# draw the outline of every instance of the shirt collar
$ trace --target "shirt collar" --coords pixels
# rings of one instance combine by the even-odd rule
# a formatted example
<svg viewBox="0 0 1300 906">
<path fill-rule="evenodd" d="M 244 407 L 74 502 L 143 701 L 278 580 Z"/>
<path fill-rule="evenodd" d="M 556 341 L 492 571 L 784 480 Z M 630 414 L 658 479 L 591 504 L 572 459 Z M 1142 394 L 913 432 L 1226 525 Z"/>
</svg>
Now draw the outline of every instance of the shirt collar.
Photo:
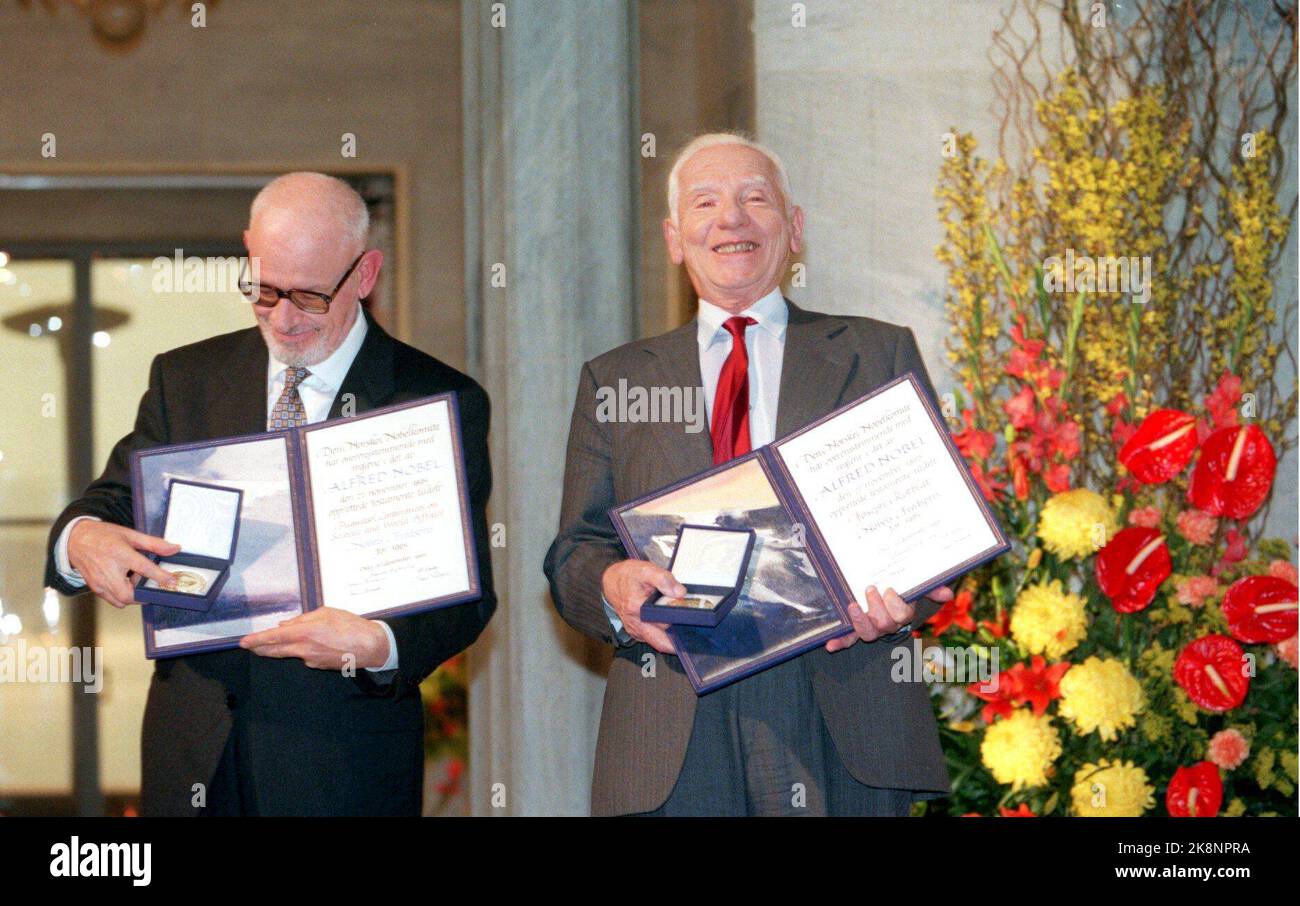
<svg viewBox="0 0 1300 906">
<path fill-rule="evenodd" d="M 779 286 L 739 314 L 755 319 L 760 329 L 766 330 L 779 340 L 783 337 L 788 321 L 788 308 Z M 697 339 L 701 349 L 705 349 L 718 339 L 719 335 L 727 335 L 723 325 L 732 315 L 729 311 L 700 298 L 697 317 Z"/>
<path fill-rule="evenodd" d="M 319 388 L 322 384 L 334 393 L 339 390 L 345 377 L 362 345 L 368 331 L 368 326 L 364 312 L 358 307 L 354 322 L 340 346 L 324 360 L 307 368 L 311 375 L 306 381 L 316 383 Z M 278 360 L 268 350 L 271 376 L 272 381 L 279 377 L 288 366 Z"/>
</svg>

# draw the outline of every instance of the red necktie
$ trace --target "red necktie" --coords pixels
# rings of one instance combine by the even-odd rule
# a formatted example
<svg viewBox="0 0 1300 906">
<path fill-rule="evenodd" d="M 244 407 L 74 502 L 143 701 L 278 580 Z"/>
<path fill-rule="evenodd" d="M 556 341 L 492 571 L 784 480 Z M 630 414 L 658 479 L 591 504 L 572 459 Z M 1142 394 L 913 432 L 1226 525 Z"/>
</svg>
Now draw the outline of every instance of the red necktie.
<svg viewBox="0 0 1300 906">
<path fill-rule="evenodd" d="M 737 316 L 728 319 L 723 326 L 732 335 L 732 349 L 720 373 L 713 404 L 711 432 L 715 466 L 750 451 L 748 371 L 748 358 L 745 343 L 745 327 L 758 323 L 752 318 Z"/>
</svg>

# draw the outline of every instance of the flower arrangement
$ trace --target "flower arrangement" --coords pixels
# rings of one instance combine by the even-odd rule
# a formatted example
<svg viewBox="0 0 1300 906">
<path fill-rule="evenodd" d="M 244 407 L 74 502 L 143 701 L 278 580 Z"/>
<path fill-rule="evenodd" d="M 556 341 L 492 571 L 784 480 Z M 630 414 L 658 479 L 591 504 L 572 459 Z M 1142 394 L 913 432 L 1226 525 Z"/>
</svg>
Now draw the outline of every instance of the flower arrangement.
<svg viewBox="0 0 1300 906">
<path fill-rule="evenodd" d="M 956 444 L 1012 542 L 1012 551 L 968 576 L 923 632 L 927 644 L 957 647 L 1000 669 L 990 682 L 946 675 L 932 686 L 953 785 L 952 796 L 926 807 L 932 812 L 978 815 L 1186 816 L 1295 814 L 1297 779 L 1297 580 L 1294 539 L 1261 538 L 1278 460 L 1295 446 L 1296 392 L 1274 384 L 1279 358 L 1291 355 L 1276 325 L 1293 330 L 1294 311 L 1275 301 L 1272 276 L 1291 225 L 1277 204 L 1280 148 L 1269 131 L 1251 131 L 1226 168 L 1198 154 L 1193 119 L 1161 83 L 1099 91 L 1097 73 L 1073 67 L 1052 80 L 1035 103 L 1036 129 L 1020 170 L 978 158 L 973 137 L 955 131 L 937 191 L 945 239 L 936 252 L 949 271 L 950 354 L 960 385 L 945 401 Z M 1144 287 L 1105 279 L 1107 266 L 1120 260 L 1146 263 L 1151 280 Z"/>
<path fill-rule="evenodd" d="M 425 745 L 426 759 L 434 770 L 443 771 L 442 778 L 435 783 L 434 789 L 440 798 L 438 802 L 426 804 L 426 813 L 441 814 L 446 803 L 460 792 L 468 754 L 467 709 L 467 683 L 465 654 L 461 653 L 445 662 L 421 684 L 421 694 L 425 711 Z"/>
</svg>

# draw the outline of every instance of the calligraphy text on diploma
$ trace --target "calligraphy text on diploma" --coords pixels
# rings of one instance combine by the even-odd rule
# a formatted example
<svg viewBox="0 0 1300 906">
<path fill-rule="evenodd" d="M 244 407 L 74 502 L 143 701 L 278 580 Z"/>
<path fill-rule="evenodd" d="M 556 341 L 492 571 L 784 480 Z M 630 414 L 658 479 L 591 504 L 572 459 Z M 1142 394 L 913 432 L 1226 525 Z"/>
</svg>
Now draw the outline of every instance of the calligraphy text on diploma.
<svg viewBox="0 0 1300 906">
<path fill-rule="evenodd" d="M 458 493 L 457 466 L 451 433 L 449 408 L 445 400 L 341 424 L 306 434 L 323 605 L 365 614 L 465 591 L 469 584 L 463 517 Z"/>
<path fill-rule="evenodd" d="M 777 449 L 856 600 L 861 600 L 867 586 L 892 587 L 902 595 L 997 544 L 997 539 L 911 383 L 901 382 L 805 433 L 778 444 Z"/>
</svg>

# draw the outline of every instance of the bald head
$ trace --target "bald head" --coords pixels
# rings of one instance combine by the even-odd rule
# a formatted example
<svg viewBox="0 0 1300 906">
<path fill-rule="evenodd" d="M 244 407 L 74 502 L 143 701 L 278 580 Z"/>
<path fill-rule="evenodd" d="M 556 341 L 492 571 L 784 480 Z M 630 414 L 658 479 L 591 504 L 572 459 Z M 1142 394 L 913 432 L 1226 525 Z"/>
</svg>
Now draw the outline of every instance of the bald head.
<svg viewBox="0 0 1300 906">
<path fill-rule="evenodd" d="M 354 256 L 365 249 L 369 228 L 369 215 L 364 200 L 351 186 L 338 178 L 315 172 L 293 172 L 276 178 L 266 185 L 255 198 L 250 209 L 249 230 L 261 228 L 278 232 L 291 231 L 310 234 L 313 239 L 337 242 Z"/>
</svg>

